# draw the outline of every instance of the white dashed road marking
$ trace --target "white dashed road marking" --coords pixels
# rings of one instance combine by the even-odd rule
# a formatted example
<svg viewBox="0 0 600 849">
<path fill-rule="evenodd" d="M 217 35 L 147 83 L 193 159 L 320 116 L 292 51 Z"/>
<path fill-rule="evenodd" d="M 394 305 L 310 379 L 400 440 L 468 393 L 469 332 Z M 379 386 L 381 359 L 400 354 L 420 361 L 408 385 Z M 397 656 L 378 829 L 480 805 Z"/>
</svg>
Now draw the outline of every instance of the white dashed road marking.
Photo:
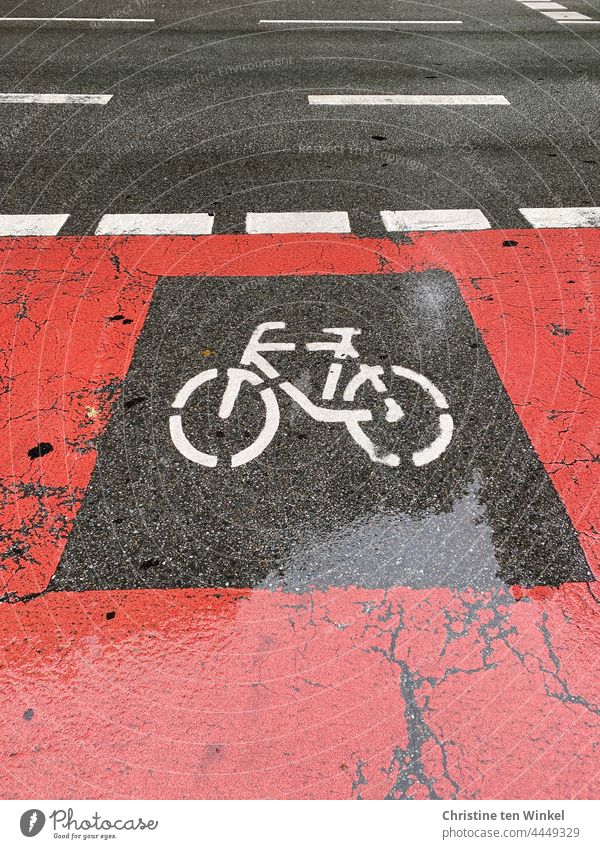
<svg viewBox="0 0 600 849">
<path fill-rule="evenodd" d="M 550 18 L 559 22 L 564 21 L 572 22 L 575 21 L 584 21 L 586 22 L 590 20 L 589 16 L 576 12 L 568 11 L 548 11 L 540 13 Z"/>
<path fill-rule="evenodd" d="M 62 94 L 46 93 L 42 94 L 38 93 L 0 93 L 0 103 L 21 104 L 41 104 L 49 105 L 62 104 L 85 105 L 104 105 L 108 103 L 114 95 L 110 94 Z"/>
<path fill-rule="evenodd" d="M 477 230 L 490 229 L 490 223 L 480 209 L 442 209 L 440 210 L 420 210 L 382 211 L 381 216 L 387 232 L 433 230 Z"/>
<path fill-rule="evenodd" d="M 566 6 L 552 0 L 518 0 L 522 5 L 539 12 L 545 16 L 550 18 L 557 23 L 565 25 L 573 24 L 599 24 L 600 20 L 594 20 L 584 14 L 577 12 L 569 11 Z"/>
<path fill-rule="evenodd" d="M 206 235 L 211 234 L 214 220 L 214 216 L 204 213 L 197 213 L 193 214 L 105 214 L 100 221 L 96 230 L 96 235 L 171 235 L 175 234 L 186 235 Z"/>
<path fill-rule="evenodd" d="M 551 10 L 566 10 L 566 7 L 558 3 L 547 1 L 549 2 L 526 2 L 522 3 L 527 7 L 540 11 Z"/>
<path fill-rule="evenodd" d="M 348 213 L 343 211 L 314 211 L 312 212 L 249 212 L 246 217 L 246 232 L 251 234 L 256 233 L 298 233 L 302 232 L 315 233 L 350 233 L 351 230 Z"/>
<path fill-rule="evenodd" d="M 383 25 L 387 24 L 394 25 L 443 25 L 448 24 L 459 25 L 464 22 L 461 20 L 371 20 L 309 19 L 261 19 L 260 24 L 302 24 L 347 25 L 360 24 L 358 25 L 372 24 Z"/>
<path fill-rule="evenodd" d="M 561 207 L 557 208 L 519 208 L 521 213 L 534 228 L 569 228 L 592 227 L 600 227 L 600 207 Z"/>
<path fill-rule="evenodd" d="M 335 95 L 308 95 L 308 102 L 312 105 L 339 106 L 354 106 L 359 105 L 384 106 L 388 105 L 395 106 L 433 106 L 490 105 L 510 105 L 509 101 L 502 95 L 372 95 L 365 94 L 348 95 L 333 94 Z"/>
<path fill-rule="evenodd" d="M 83 22 L 106 23 L 146 23 L 155 22 L 155 18 L 105 18 L 83 17 L 17 17 L 1 16 L 0 23 L 4 21 L 15 22 Z"/>
<path fill-rule="evenodd" d="M 68 214 L 25 214 L 23 215 L 0 215 L 0 236 L 53 236 L 57 235 L 69 216 Z"/>
<path fill-rule="evenodd" d="M 95 235 L 212 235 L 215 216 L 207 213 L 171 214 L 107 214 L 102 217 L 95 231 Z M 278 211 L 274 212 L 250 212 L 246 214 L 246 232 L 250 234 L 315 233 L 352 233 L 348 211 Z M 481 209 L 461 209 L 385 210 L 379 212 L 385 232 L 484 230 L 493 228 Z M 600 228 L 600 207 L 584 207 L 519 208 L 520 215 L 534 228 Z M 56 236 L 69 218 L 69 214 L 0 214 L 0 236 Z M 508 229 L 518 229 L 519 225 L 513 226 Z"/>
</svg>

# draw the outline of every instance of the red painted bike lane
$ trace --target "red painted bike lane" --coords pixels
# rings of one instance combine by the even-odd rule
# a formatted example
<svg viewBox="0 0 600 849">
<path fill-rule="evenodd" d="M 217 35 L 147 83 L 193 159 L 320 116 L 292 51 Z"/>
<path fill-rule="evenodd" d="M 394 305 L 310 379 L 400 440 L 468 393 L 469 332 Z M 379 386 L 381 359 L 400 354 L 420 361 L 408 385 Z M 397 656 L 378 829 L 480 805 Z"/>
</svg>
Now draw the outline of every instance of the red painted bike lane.
<svg viewBox="0 0 600 849">
<path fill-rule="evenodd" d="M 3 448 L 0 457 L 3 514 L 1 631 L 6 650 L 2 667 L 2 797 L 70 798 L 358 797 L 369 798 L 589 798 L 597 796 L 599 595 L 593 583 L 488 591 L 399 587 L 383 590 L 352 587 L 298 594 L 262 590 L 168 589 L 41 593 L 55 572 L 96 461 L 96 441 L 107 425 L 159 277 L 370 275 L 441 269 L 452 273 L 534 448 L 562 499 L 594 575 L 599 567 L 597 485 L 599 379 L 597 361 L 598 320 L 594 301 L 600 245 L 596 230 L 413 235 L 407 244 L 345 236 L 257 236 L 19 239 L 2 241 L 3 410 Z"/>
</svg>

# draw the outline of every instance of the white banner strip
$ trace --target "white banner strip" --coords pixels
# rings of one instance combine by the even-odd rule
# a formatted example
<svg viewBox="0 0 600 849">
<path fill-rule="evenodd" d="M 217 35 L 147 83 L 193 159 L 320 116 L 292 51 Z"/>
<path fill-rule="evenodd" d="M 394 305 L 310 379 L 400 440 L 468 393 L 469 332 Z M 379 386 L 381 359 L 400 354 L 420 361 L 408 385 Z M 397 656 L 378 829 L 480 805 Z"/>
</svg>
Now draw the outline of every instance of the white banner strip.
<svg viewBox="0 0 600 849">
<path fill-rule="evenodd" d="M 10 849 L 67 845 L 103 845 L 113 843 L 118 849 L 173 846 L 178 849 L 259 847 L 266 849 L 303 849 L 310 845 L 363 849 L 367 846 L 394 846 L 405 847 L 498 849 L 598 849 L 600 805 L 597 801 L 542 801 L 538 800 L 484 801 L 403 800 L 399 805 L 377 800 L 358 805 L 350 801 L 145 801 L 129 800 L 110 801 L 97 799 L 92 801 L 59 801 L 49 800 L 0 802 L 0 831 L 3 845 Z"/>
</svg>

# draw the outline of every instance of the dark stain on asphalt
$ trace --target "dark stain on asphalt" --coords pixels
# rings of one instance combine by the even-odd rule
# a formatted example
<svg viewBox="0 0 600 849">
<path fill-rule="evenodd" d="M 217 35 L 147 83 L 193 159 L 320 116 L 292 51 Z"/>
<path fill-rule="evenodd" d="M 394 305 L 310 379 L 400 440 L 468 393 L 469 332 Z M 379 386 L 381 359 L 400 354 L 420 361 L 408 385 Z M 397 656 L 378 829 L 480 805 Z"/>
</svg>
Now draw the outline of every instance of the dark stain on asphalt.
<svg viewBox="0 0 600 849">
<path fill-rule="evenodd" d="M 37 459 L 42 457 L 48 454 L 53 451 L 53 447 L 51 443 L 45 442 L 41 442 L 34 446 L 27 452 L 30 459 Z"/>
<path fill-rule="evenodd" d="M 130 399 L 129 399 L 122 404 L 125 409 L 130 409 L 142 403 L 147 400 L 145 397 L 135 397 Z"/>
<path fill-rule="evenodd" d="M 161 562 L 159 558 L 150 558 L 140 563 L 140 568 L 145 569 L 149 569 L 160 566 Z"/>
<path fill-rule="evenodd" d="M 568 336 L 572 334 L 574 330 L 553 323 L 551 326 L 551 333 L 556 336 Z"/>
</svg>

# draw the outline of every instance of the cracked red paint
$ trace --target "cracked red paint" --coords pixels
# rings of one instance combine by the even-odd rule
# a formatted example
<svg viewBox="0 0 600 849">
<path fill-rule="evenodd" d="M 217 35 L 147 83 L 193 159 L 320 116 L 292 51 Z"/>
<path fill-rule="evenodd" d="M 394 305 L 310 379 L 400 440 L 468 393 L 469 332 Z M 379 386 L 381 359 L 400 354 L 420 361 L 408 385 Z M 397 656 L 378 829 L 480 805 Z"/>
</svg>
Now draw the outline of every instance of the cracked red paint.
<svg viewBox="0 0 600 849">
<path fill-rule="evenodd" d="M 3 797 L 328 797 L 593 798 L 598 796 L 598 598 L 593 586 L 579 585 L 491 593 L 399 588 L 385 592 L 350 588 L 298 597 L 263 591 L 137 591 L 49 594 L 28 602 L 0 606 L 0 629 L 6 652 L 0 671 L 4 728 L 1 760 Z M 510 396 L 577 529 L 592 570 L 599 570 L 598 515 L 598 320 L 593 299 L 600 259 L 600 241 L 596 230 L 423 235 L 409 245 L 352 237 L 248 237 L 0 240 L 1 321 L 7 345 L 2 376 L 3 447 L 0 453 L 4 592 L 13 598 L 40 592 L 53 573 L 94 465 L 94 440 L 104 427 L 159 275 L 370 274 L 440 267 L 453 272 Z"/>
<path fill-rule="evenodd" d="M 0 403 L 1 438 L 0 463 L 0 494 L 2 506 L 2 538 L 0 542 L 0 595 L 24 596 L 44 590 L 55 569 L 78 507 L 84 495 L 95 461 L 94 440 L 105 426 L 115 394 L 127 370 L 137 336 L 147 311 L 152 289 L 143 274 L 132 278 L 118 271 L 103 249 L 86 250 L 84 263 L 72 257 L 72 245 L 64 247 L 47 255 L 53 263 L 45 263 L 46 254 L 17 247 L 9 251 L 0 274 L 0 328 L 7 345 L 3 352 Z M 125 313 L 127 324 L 110 318 Z M 41 444 L 47 446 L 44 451 L 34 450 Z"/>
<path fill-rule="evenodd" d="M 595 667 L 600 634 L 594 601 L 586 585 L 569 585 L 540 601 L 503 594 L 395 589 L 389 592 L 340 588 L 301 597 L 261 591 L 126 591 L 44 596 L 24 605 L 6 605 L 0 623 L 8 661 L 0 677 L 3 695 L 3 796 L 174 798 L 236 797 L 595 798 L 598 792 L 598 715 Z M 22 719 L 27 709 L 34 710 L 31 721 Z"/>
</svg>

